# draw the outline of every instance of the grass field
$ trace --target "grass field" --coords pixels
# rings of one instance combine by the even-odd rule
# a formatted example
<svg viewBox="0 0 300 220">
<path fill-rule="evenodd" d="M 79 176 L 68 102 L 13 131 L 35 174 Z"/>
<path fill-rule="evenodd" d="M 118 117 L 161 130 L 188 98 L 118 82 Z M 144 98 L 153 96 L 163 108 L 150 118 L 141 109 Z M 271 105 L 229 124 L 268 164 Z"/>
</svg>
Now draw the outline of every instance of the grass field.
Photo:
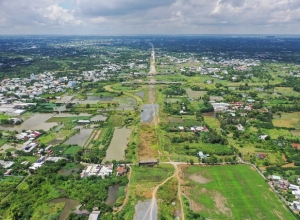
<svg viewBox="0 0 300 220">
<path fill-rule="evenodd" d="M 18 177 L 1 177 L 0 180 L 0 198 L 3 198 L 11 192 L 22 180 L 22 178 Z"/>
<path fill-rule="evenodd" d="M 78 151 L 82 149 L 81 147 L 77 146 L 72 146 L 70 147 L 62 153 L 67 155 L 69 154 L 70 155 L 76 156 L 75 155 Z"/>
<path fill-rule="evenodd" d="M 205 116 L 204 119 L 205 123 L 206 122 L 210 128 L 215 129 L 219 129 L 220 127 L 220 121 L 219 123 L 218 119 L 210 117 Z"/>
<path fill-rule="evenodd" d="M 295 112 L 293 113 L 282 113 L 280 118 L 273 119 L 273 122 L 274 126 L 279 127 L 296 128 L 300 128 L 299 125 L 299 117 L 300 113 L 299 112 Z"/>
<path fill-rule="evenodd" d="M 46 122 L 64 122 L 62 123 L 70 122 L 74 120 L 88 120 L 91 118 L 88 116 L 75 116 L 73 117 L 53 117 L 47 120 Z"/>
<path fill-rule="evenodd" d="M 286 138 L 292 138 L 292 133 L 291 135 L 290 131 L 283 129 L 260 129 L 263 131 L 261 132 L 268 135 L 272 138 L 270 139 L 278 139 L 279 136 L 282 136 Z"/>
<path fill-rule="evenodd" d="M 0 138 L 0 147 L 6 143 L 6 139 Z"/>
<path fill-rule="evenodd" d="M 294 91 L 292 87 L 275 87 L 274 91 L 279 94 L 286 96 L 286 95 L 291 96 L 299 96 L 299 93 L 295 91 Z"/>
<path fill-rule="evenodd" d="M 194 209 L 205 217 L 213 219 L 246 219 L 250 220 L 265 219 L 270 219 L 274 220 L 279 219 L 285 220 L 294 219 L 291 213 L 286 209 L 263 179 L 251 166 L 245 165 L 236 165 L 232 166 L 216 166 L 206 167 L 190 166 L 184 170 L 185 176 L 185 181 L 190 182 L 193 186 L 186 189 L 188 196 L 194 203 Z"/>
<path fill-rule="evenodd" d="M 28 161 L 31 163 L 33 163 L 37 161 L 38 157 L 34 156 L 22 156 L 18 158 L 18 160 L 19 162 Z"/>
</svg>

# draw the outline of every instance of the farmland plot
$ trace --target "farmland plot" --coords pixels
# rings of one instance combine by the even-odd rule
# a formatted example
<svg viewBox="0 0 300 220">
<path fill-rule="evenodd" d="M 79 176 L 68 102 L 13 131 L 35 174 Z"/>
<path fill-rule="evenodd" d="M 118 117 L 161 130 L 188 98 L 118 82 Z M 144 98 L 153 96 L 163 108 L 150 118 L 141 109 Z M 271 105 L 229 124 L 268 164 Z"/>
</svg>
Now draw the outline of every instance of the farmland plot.
<svg viewBox="0 0 300 220">
<path fill-rule="evenodd" d="M 108 148 L 106 153 L 106 157 L 104 160 L 104 161 L 108 161 L 117 160 L 117 161 L 126 159 L 125 158 L 125 150 L 127 146 L 128 141 L 130 136 L 131 130 L 125 127 L 121 128 L 116 128 L 111 142 Z"/>
<path fill-rule="evenodd" d="M 198 212 L 207 218 L 218 219 L 246 219 L 250 220 L 261 219 L 280 219 L 285 220 L 294 219 L 291 213 L 286 209 L 273 192 L 262 177 L 250 166 L 245 165 L 237 165 L 233 166 L 220 166 L 202 167 L 192 166 L 188 167 L 184 170 L 185 176 L 184 180 L 196 186 L 192 187 L 186 187 L 185 191 L 187 195 L 192 201 L 194 211 Z"/>
</svg>

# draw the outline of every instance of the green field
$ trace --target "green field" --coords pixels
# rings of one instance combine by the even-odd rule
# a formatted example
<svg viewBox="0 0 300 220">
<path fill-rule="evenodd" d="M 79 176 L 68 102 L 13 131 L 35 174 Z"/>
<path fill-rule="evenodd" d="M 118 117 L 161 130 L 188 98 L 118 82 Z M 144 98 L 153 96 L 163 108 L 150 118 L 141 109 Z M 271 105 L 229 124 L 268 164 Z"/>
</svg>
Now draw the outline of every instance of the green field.
<svg viewBox="0 0 300 220">
<path fill-rule="evenodd" d="M 299 117 L 300 113 L 299 112 L 296 112 L 292 113 L 281 113 L 281 117 L 280 118 L 276 118 L 272 121 L 274 125 L 275 126 L 280 127 L 295 128 L 299 128 Z"/>
<path fill-rule="evenodd" d="M 70 147 L 66 150 L 63 152 L 63 154 L 68 155 L 69 154 L 75 156 L 76 153 L 82 149 L 80 146 L 72 146 Z"/>
<path fill-rule="evenodd" d="M 217 166 L 205 167 L 191 166 L 185 169 L 185 181 L 188 181 L 194 187 L 188 187 L 186 191 L 189 198 L 194 201 L 197 212 L 208 218 L 215 219 L 246 219 L 251 220 L 264 219 L 268 220 L 285 219 L 283 220 L 295 219 L 279 200 L 264 180 L 251 166 L 245 165 L 237 165 L 233 166 Z"/>
</svg>

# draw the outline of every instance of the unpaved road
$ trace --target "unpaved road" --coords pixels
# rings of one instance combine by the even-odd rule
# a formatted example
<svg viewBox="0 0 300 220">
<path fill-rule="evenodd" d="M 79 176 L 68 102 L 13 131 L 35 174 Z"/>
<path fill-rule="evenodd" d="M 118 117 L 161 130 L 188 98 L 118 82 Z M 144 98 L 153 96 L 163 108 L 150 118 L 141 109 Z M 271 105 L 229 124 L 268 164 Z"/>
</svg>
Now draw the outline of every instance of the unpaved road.
<svg viewBox="0 0 300 220">
<path fill-rule="evenodd" d="M 152 197 L 150 205 L 144 216 L 142 220 L 153 220 L 153 214 L 156 214 L 152 211 L 155 210 L 155 206 L 157 206 L 156 201 L 156 195 L 159 188 L 159 187 L 163 185 L 167 182 L 172 178 L 174 178 L 174 177 L 178 179 L 178 193 L 177 191 L 178 199 L 180 204 L 181 212 L 180 211 L 181 219 L 184 220 L 185 220 L 184 213 L 183 204 L 181 196 L 181 185 L 179 175 L 179 170 L 177 164 L 178 163 L 169 162 L 170 165 L 171 163 L 174 167 L 174 174 L 166 179 L 155 187 L 152 192 Z M 154 218 L 157 219 L 157 216 Z"/>
</svg>

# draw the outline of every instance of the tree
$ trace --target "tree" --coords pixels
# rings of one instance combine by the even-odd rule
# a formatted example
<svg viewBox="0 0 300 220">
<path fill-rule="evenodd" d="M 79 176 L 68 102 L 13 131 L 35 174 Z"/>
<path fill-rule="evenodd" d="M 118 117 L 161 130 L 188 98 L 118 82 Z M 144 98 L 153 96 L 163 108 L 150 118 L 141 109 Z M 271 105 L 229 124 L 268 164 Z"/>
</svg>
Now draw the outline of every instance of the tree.
<svg viewBox="0 0 300 220">
<path fill-rule="evenodd" d="M 90 108 L 90 104 L 86 104 L 86 108 Z"/>
<path fill-rule="evenodd" d="M 190 159 L 189 162 L 192 166 L 194 164 L 194 160 L 192 159 Z"/>
</svg>

